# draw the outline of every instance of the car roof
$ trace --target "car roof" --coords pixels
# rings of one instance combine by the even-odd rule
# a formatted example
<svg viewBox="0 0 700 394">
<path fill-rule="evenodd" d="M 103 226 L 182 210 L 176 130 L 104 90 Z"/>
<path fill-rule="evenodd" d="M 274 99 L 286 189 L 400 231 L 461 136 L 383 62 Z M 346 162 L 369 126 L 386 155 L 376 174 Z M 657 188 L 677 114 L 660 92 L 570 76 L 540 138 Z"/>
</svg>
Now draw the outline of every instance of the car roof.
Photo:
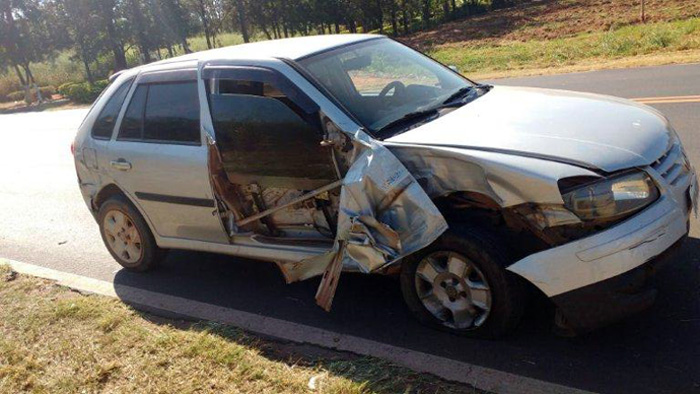
<svg viewBox="0 0 700 394">
<path fill-rule="evenodd" d="M 297 60 L 313 54 L 356 43 L 386 36 L 373 34 L 333 34 L 280 39 L 256 42 L 237 45 L 202 51 L 159 61 L 121 71 L 114 74 L 109 78 L 111 82 L 122 76 L 126 78 L 144 71 L 154 71 L 165 68 L 171 68 L 190 67 L 200 61 L 227 60 L 267 60 L 281 58 Z"/>
<path fill-rule="evenodd" d="M 334 35 L 323 35 L 289 38 L 257 42 L 225 47 L 193 53 L 157 62 L 151 65 L 159 65 L 177 62 L 236 59 L 259 59 L 286 58 L 294 60 L 338 47 L 375 38 L 383 37 L 382 35 L 366 34 L 336 34 Z"/>
</svg>

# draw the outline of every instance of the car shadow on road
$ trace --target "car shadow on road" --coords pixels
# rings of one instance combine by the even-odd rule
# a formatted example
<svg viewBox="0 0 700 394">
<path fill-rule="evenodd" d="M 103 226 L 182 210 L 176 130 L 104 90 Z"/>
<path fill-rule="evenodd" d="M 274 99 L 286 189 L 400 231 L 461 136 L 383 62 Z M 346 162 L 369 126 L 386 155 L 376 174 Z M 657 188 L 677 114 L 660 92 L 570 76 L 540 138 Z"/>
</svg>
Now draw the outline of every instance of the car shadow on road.
<svg viewBox="0 0 700 394">
<path fill-rule="evenodd" d="M 422 327 L 410 315 L 403 303 L 397 278 L 343 273 L 331 313 L 326 313 L 315 304 L 314 297 L 319 281 L 315 279 L 287 285 L 275 264 L 204 253 L 172 251 L 161 268 L 147 274 L 136 274 L 122 270 L 117 273 L 114 283 L 118 294 L 125 286 L 152 291 L 333 331 L 535 378 L 599 392 L 687 392 L 700 390 L 700 308 L 698 268 L 700 264 L 700 239 L 692 238 L 687 240 L 676 257 L 656 278 L 659 294 L 657 302 L 650 310 L 619 323 L 578 338 L 566 339 L 555 337 L 551 332 L 551 309 L 546 302 L 537 301 L 532 304 L 522 324 L 514 334 L 497 341 L 472 340 Z"/>
</svg>

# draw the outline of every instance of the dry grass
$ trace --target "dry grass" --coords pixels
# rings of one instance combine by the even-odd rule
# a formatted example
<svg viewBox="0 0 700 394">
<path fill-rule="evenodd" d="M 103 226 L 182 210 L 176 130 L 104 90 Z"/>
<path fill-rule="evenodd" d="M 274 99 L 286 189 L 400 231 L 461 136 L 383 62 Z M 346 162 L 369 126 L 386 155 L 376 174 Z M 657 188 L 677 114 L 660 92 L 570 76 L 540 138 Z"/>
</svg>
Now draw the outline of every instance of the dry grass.
<svg viewBox="0 0 700 394">
<path fill-rule="evenodd" d="M 326 351 L 322 357 L 306 355 L 284 349 L 286 345 L 260 340 L 234 329 L 210 323 L 195 324 L 157 318 L 136 312 L 118 301 L 98 296 L 86 296 L 55 285 L 51 282 L 12 273 L 7 266 L 0 265 L 0 393 L 30 392 L 35 393 L 256 393 L 370 393 L 440 393 L 475 392 L 469 388 L 445 382 L 373 359 L 344 355 Z M 316 376 L 316 390 L 309 389 L 309 380 Z"/>
</svg>

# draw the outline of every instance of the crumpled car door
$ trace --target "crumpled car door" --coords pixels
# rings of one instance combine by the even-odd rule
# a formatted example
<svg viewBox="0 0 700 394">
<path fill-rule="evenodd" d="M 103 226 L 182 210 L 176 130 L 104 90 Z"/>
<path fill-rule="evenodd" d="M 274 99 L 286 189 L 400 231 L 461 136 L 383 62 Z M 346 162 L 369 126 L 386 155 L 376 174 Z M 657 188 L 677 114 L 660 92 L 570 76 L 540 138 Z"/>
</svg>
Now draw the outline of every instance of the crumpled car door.
<svg viewBox="0 0 700 394">
<path fill-rule="evenodd" d="M 288 283 L 324 275 L 316 298 L 318 303 L 326 310 L 330 309 L 342 266 L 352 266 L 364 273 L 371 273 L 397 263 L 400 259 L 429 245 L 439 237 L 449 226 L 430 198 L 403 164 L 385 147 L 360 130 L 353 137 L 355 156 L 342 184 L 336 237 L 333 248 L 325 254 L 294 263 L 279 264 Z"/>
</svg>

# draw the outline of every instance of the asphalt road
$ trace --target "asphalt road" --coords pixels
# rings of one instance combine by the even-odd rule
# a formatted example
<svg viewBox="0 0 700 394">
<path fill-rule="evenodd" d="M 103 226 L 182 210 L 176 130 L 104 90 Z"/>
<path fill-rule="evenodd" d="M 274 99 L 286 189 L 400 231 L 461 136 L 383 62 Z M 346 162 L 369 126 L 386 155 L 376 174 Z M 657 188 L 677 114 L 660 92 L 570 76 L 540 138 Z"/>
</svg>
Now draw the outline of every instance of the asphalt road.
<svg viewBox="0 0 700 394">
<path fill-rule="evenodd" d="M 171 253 L 163 267 L 150 274 L 133 274 L 120 270 L 102 245 L 97 227 L 79 195 L 69 145 L 86 110 L 0 115 L 0 256 L 77 274 L 300 323 L 581 389 L 609 393 L 677 393 L 700 392 L 700 222 L 693 220 L 691 237 L 675 260 L 657 279 L 660 295 L 657 303 L 646 313 L 580 338 L 562 339 L 550 334 L 551 315 L 545 304 L 534 302 L 522 325 L 514 335 L 499 341 L 471 340 L 423 328 L 413 320 L 404 307 L 397 281 L 390 278 L 356 275 L 343 275 L 332 311 L 326 314 L 314 304 L 317 279 L 286 286 L 277 268 L 270 264 L 216 255 L 181 251 Z M 560 88 L 610 94 L 629 98 L 700 95 L 700 64 L 598 72 L 497 81 L 501 84 Z M 668 116 L 681 136 L 692 162 L 700 167 L 700 102 L 653 104 Z"/>
</svg>

